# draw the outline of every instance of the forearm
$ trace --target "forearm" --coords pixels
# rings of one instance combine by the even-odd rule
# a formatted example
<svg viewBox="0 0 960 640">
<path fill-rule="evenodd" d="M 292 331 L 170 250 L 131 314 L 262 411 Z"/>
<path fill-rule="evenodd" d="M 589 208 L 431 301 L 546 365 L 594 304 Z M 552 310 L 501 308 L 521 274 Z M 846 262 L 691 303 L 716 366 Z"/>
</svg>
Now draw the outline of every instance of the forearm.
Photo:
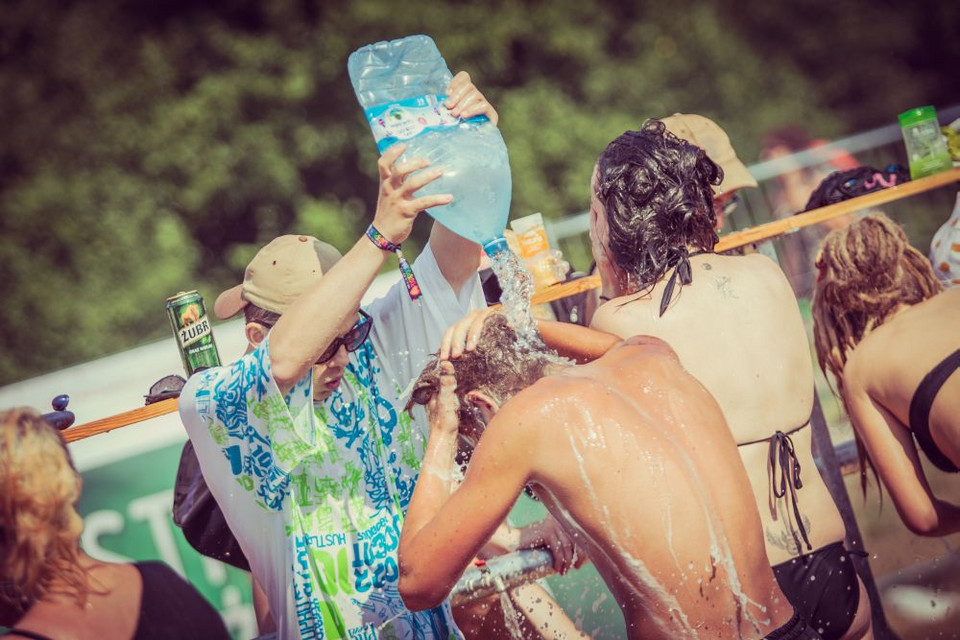
<svg viewBox="0 0 960 640">
<path fill-rule="evenodd" d="M 355 313 L 363 296 L 384 263 L 386 253 L 374 245 L 365 237 L 361 237 L 349 252 L 340 259 L 329 272 L 295 301 L 280 318 L 272 331 L 269 344 L 271 364 L 274 377 L 283 390 L 290 387 L 307 372 L 337 335 L 348 316 Z"/>
<path fill-rule="evenodd" d="M 457 433 L 434 430 L 430 436 L 421 467 L 405 520 L 399 548 L 401 557 L 406 552 L 415 557 L 419 556 L 416 544 L 417 534 L 433 519 L 450 496 L 455 486 L 454 471 L 457 437 Z"/>
<path fill-rule="evenodd" d="M 457 437 L 455 433 L 434 433 L 430 437 L 419 475 L 403 526 L 398 549 L 399 578 L 398 587 L 406 606 L 412 610 L 420 610 L 434 607 L 447 596 L 457 577 L 466 566 L 467 557 L 461 567 L 454 554 L 443 554 L 450 542 L 437 532 L 436 518 L 453 491 L 454 482 L 452 473 Z"/>
<path fill-rule="evenodd" d="M 592 361 L 602 356 L 620 341 L 619 337 L 593 329 L 569 323 L 539 320 L 538 327 L 545 344 L 556 351 L 562 356 L 572 359 L 580 364 Z"/>
<path fill-rule="evenodd" d="M 440 223 L 435 221 L 431 230 L 430 241 L 431 246 L 441 272 L 454 291 L 458 294 L 466 281 L 475 275 L 479 267 L 481 250 L 479 245 L 456 234 Z"/>
</svg>

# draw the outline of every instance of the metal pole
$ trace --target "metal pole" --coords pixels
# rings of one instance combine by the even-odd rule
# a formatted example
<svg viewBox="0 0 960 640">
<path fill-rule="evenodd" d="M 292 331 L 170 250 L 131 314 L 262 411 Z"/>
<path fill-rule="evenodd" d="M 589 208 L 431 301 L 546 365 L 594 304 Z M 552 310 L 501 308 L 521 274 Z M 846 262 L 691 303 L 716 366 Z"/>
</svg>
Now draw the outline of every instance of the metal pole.
<svg viewBox="0 0 960 640">
<path fill-rule="evenodd" d="M 451 594 L 451 603 L 454 607 L 498 593 L 501 593 L 523 583 L 530 582 L 554 573 L 552 556 L 549 551 L 541 549 L 519 551 L 492 558 L 481 566 L 468 568 L 454 587 Z"/>
<path fill-rule="evenodd" d="M 847 536 L 846 541 L 848 550 L 858 552 L 851 555 L 852 561 L 864 585 L 871 604 L 872 616 L 872 631 L 876 640 L 898 640 L 898 636 L 889 627 L 882 608 L 881 598 L 866 556 L 863 542 L 844 482 L 839 459 L 831 440 L 823 411 L 815 391 L 811 424 L 813 440 L 813 453 L 822 476 L 839 510 L 845 525 Z"/>
</svg>

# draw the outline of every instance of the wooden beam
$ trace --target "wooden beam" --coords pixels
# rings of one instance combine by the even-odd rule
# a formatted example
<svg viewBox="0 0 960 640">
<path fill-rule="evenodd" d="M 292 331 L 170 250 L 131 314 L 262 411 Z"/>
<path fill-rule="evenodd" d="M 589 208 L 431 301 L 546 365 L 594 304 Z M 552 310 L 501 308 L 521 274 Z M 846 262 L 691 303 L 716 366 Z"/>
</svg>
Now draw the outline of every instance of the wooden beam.
<svg viewBox="0 0 960 640">
<path fill-rule="evenodd" d="M 69 443 L 95 435 L 108 432 L 112 430 L 141 422 L 177 411 L 178 407 L 178 398 L 171 398 L 156 403 L 66 429 L 62 433 L 65 440 Z"/>
<path fill-rule="evenodd" d="M 723 235 L 715 246 L 715 252 L 727 251 L 796 231 L 801 228 L 922 193 L 956 182 L 960 182 L 960 168 L 955 168 L 937 174 L 870 193 L 835 204 L 791 216 L 787 218 L 773 221 L 740 231 Z M 546 303 L 601 286 L 599 276 L 589 276 L 580 279 L 551 286 L 533 295 L 532 304 Z"/>
<path fill-rule="evenodd" d="M 718 252 L 726 251 L 771 238 L 831 219 L 928 191 L 955 182 L 960 182 L 960 167 L 871 193 L 839 203 L 722 236 L 714 249 Z M 177 399 L 170 399 L 74 427 L 62 432 L 67 442 L 71 442 L 171 413 L 177 410 Z M 600 287 L 600 276 L 594 275 L 551 286 L 533 295 L 531 303 L 535 305 L 549 302 Z"/>
<path fill-rule="evenodd" d="M 788 233 L 807 226 L 898 200 L 938 188 L 951 183 L 960 181 L 960 168 L 955 168 L 946 171 L 860 196 L 842 202 L 788 217 L 722 236 L 715 247 L 715 252 L 723 252 Z"/>
</svg>

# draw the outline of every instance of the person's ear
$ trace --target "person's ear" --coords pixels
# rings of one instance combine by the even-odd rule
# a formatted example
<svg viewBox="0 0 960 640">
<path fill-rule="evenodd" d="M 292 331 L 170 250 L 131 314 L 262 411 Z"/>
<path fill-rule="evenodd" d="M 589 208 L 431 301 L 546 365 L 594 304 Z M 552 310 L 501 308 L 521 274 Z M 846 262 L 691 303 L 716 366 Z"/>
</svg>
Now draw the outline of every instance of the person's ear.
<svg viewBox="0 0 960 640">
<path fill-rule="evenodd" d="M 245 326 L 245 332 L 248 343 L 254 347 L 260 344 L 265 339 L 268 332 L 267 328 L 260 324 L 255 322 L 248 322 Z"/>
<path fill-rule="evenodd" d="M 499 403 L 489 395 L 479 390 L 472 390 L 466 394 L 465 399 L 480 411 L 485 423 L 489 423 L 500 407 Z"/>
</svg>

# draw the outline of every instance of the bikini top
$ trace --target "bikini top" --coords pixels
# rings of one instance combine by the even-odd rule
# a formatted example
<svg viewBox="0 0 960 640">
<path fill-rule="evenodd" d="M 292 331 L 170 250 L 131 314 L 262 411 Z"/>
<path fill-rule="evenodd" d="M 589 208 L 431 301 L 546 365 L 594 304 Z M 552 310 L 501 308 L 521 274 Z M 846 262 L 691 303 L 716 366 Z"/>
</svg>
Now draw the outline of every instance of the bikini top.
<svg viewBox="0 0 960 640">
<path fill-rule="evenodd" d="M 775 498 L 787 498 L 794 516 L 796 527 L 790 527 L 791 532 L 798 550 L 803 555 L 804 551 L 797 534 L 798 529 L 806 546 L 807 551 L 811 551 L 812 547 L 799 510 L 796 491 L 804 486 L 801 479 L 801 466 L 795 452 L 793 442 L 789 436 L 810 424 L 809 419 L 807 422 L 786 432 L 777 430 L 772 436 L 747 442 L 737 443 L 738 447 L 770 441 L 768 457 L 772 489 Z"/>
<path fill-rule="evenodd" d="M 690 258 L 696 256 L 714 252 L 710 251 L 697 251 L 690 253 L 686 246 L 673 248 L 674 255 L 677 255 L 677 262 L 673 269 L 673 272 L 667 281 L 661 300 L 659 314 L 662 318 L 672 299 L 674 289 L 678 278 L 680 279 L 681 286 L 690 284 L 692 281 L 692 268 L 690 262 Z"/>
<path fill-rule="evenodd" d="M 931 463 L 941 470 L 948 473 L 958 473 L 960 469 L 940 449 L 931 436 L 929 420 L 932 405 L 941 388 L 960 366 L 960 348 L 948 356 L 928 373 L 923 379 L 913 395 L 909 408 L 909 424 L 919 446 Z"/>
</svg>

